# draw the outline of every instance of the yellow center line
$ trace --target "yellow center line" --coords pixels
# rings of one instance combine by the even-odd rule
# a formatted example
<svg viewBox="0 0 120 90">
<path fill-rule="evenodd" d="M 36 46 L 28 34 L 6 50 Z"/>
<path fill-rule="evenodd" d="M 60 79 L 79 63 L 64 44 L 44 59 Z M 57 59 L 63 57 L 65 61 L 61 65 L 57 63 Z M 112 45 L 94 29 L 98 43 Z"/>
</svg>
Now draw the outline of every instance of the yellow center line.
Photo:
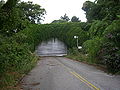
<svg viewBox="0 0 120 90">
<path fill-rule="evenodd" d="M 95 86 L 91 83 L 85 79 L 80 75 L 66 66 L 64 65 L 65 64 L 59 63 L 67 69 L 65 70 L 67 70 L 73 75 L 77 78 L 84 83 L 93 90 L 101 90 Z"/>
<path fill-rule="evenodd" d="M 96 90 L 101 90 L 95 86 L 91 83 L 78 74 L 79 73 L 73 72 L 69 72 L 71 73 L 78 78 L 80 79 L 78 80 L 80 80 L 90 87 L 90 88 L 94 89 L 93 88 Z"/>
<path fill-rule="evenodd" d="M 93 90 L 95 89 L 87 83 L 78 76 L 73 72 L 69 72 L 77 78 L 84 83 Z"/>
</svg>

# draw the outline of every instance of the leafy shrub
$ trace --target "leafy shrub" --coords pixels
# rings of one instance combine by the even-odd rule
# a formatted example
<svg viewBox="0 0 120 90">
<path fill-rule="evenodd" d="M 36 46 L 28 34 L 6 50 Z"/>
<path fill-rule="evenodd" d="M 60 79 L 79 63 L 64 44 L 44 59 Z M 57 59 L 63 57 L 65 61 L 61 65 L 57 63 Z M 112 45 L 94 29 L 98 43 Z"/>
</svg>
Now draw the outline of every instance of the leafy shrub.
<svg viewBox="0 0 120 90">
<path fill-rule="evenodd" d="M 97 38 L 95 38 L 91 40 L 87 40 L 87 41 L 83 43 L 83 48 L 86 52 L 88 54 L 89 58 L 88 60 L 90 60 L 87 62 L 93 63 L 97 63 L 101 62 L 97 60 L 97 58 L 98 54 L 97 54 L 101 47 L 101 45 L 103 42 L 103 38 L 95 37 Z"/>
<path fill-rule="evenodd" d="M 20 78 L 22 73 L 25 73 L 31 69 L 36 62 L 37 59 L 35 55 L 31 53 L 31 52 L 28 47 L 28 45 L 29 44 L 25 43 L 25 37 L 22 33 L 19 37 L 19 35 L 11 37 L 6 37 L 6 38 L 0 35 L 0 77 L 1 79 L 0 84 L 0 88 L 4 87 L 5 86 L 13 85 L 17 82 L 16 79 Z M 15 73 L 17 74 L 14 74 Z M 18 75 L 20 76 L 17 76 Z"/>
<path fill-rule="evenodd" d="M 11 39 L 5 40 L 5 41 L 1 43 L 0 48 L 1 46 L 0 51 L 0 61 L 1 63 L 0 68 L 2 68 L 0 71 L 0 72 L 4 73 L 3 72 L 8 71 L 12 71 L 21 70 L 19 69 L 23 67 L 21 66 L 25 66 L 27 63 L 31 62 L 31 59 L 30 58 L 32 57 L 28 47 L 27 48 L 27 44 L 24 43 L 24 44 L 17 43 L 21 40 L 20 39 L 16 41 L 10 38 Z"/>
<path fill-rule="evenodd" d="M 102 46 L 101 50 L 99 52 L 99 56 L 101 59 L 103 63 L 104 64 L 106 65 L 109 71 L 109 72 L 114 73 L 118 73 L 116 72 L 120 71 L 120 41 L 119 43 L 120 39 L 120 22 L 118 19 L 117 21 L 113 21 L 113 23 L 107 27 L 104 33 L 104 36 L 106 40 L 104 41 L 106 41 Z"/>
<path fill-rule="evenodd" d="M 118 47 L 117 48 L 115 44 L 110 42 L 105 42 L 107 43 L 103 44 L 102 48 L 99 54 L 99 56 L 103 57 L 101 58 L 103 61 L 103 65 L 104 63 L 107 67 L 108 71 L 112 73 L 116 73 L 116 72 L 120 71 L 120 51 Z"/>
<path fill-rule="evenodd" d="M 98 37 L 102 37 L 103 36 L 103 32 L 104 32 L 109 23 L 106 21 L 101 21 L 97 20 L 93 22 L 89 30 L 89 34 L 91 39 L 97 36 Z"/>
<path fill-rule="evenodd" d="M 113 21 L 111 25 L 108 26 L 104 32 L 104 36 L 111 42 L 111 41 L 115 43 L 119 48 L 120 46 L 120 41 L 119 43 L 120 39 L 120 20 L 116 20 L 114 21 Z"/>
</svg>

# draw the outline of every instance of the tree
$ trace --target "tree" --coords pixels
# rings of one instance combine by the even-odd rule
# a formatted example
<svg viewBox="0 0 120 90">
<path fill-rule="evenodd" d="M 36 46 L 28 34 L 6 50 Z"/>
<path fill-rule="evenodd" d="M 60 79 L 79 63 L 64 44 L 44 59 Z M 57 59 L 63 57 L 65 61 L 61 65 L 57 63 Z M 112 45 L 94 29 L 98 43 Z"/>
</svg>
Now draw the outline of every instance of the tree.
<svg viewBox="0 0 120 90">
<path fill-rule="evenodd" d="M 105 19 L 106 20 L 110 20 L 110 21 L 118 19 L 117 16 L 118 14 L 119 16 L 120 8 L 120 0 L 97 0 L 94 2 L 86 1 L 83 5 L 82 9 L 86 12 L 86 17 L 88 21 L 88 22 L 92 22 L 94 20 L 101 20 Z"/>
<path fill-rule="evenodd" d="M 19 16 L 19 11 L 18 13 L 19 10 L 15 8 L 17 1 L 18 0 L 8 0 L 5 4 L 4 3 L 0 9 L 0 34 L 4 35 L 5 36 L 9 36 L 13 35 L 16 31 L 19 31 L 17 30 L 21 28 L 19 27 L 21 23 L 21 20 Z"/>
<path fill-rule="evenodd" d="M 74 15 L 71 19 L 71 22 L 80 22 L 79 18 L 78 18 L 75 16 Z"/>
<path fill-rule="evenodd" d="M 89 23 L 90 22 L 93 20 L 99 19 L 101 17 L 97 15 L 100 15 L 98 14 L 100 11 L 101 6 L 100 8 L 94 3 L 90 1 L 86 1 L 83 5 L 82 9 L 86 12 L 86 17 Z"/>
<path fill-rule="evenodd" d="M 39 23 L 41 23 L 39 22 L 45 18 L 43 17 L 46 13 L 45 9 L 41 8 L 41 6 L 37 4 L 33 4 L 33 2 L 29 1 L 27 2 L 22 2 L 18 3 L 17 7 L 22 11 L 21 13 L 21 17 L 25 17 L 23 18 L 26 19 L 30 21 L 32 23 L 37 23 L 35 22 Z"/>
<path fill-rule="evenodd" d="M 7 2 L 2 6 L 2 10 L 3 9 L 7 11 L 9 11 L 13 9 L 18 1 L 19 0 L 7 0 Z"/>
<path fill-rule="evenodd" d="M 89 1 L 87 1 L 83 3 L 83 5 L 82 9 L 87 12 L 92 8 L 93 4 L 93 2 Z"/>
<path fill-rule="evenodd" d="M 62 21 L 63 20 L 68 22 L 70 20 L 68 16 L 67 15 L 66 13 L 65 15 L 60 17 Z"/>
</svg>

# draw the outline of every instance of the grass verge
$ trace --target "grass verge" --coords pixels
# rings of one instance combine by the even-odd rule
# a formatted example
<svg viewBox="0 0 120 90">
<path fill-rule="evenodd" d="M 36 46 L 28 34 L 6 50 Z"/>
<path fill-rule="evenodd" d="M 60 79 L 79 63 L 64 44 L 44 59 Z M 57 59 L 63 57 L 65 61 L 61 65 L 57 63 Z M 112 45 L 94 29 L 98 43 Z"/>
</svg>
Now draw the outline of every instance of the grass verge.
<svg viewBox="0 0 120 90">
<path fill-rule="evenodd" d="M 1 76 L 0 77 L 0 90 L 22 90 L 19 86 L 19 82 L 23 77 L 25 75 L 35 66 L 38 60 L 38 57 L 34 55 L 34 58 L 33 56 L 32 61 L 24 66 L 20 66 L 22 67 L 20 70 L 12 72 L 14 71 L 9 72 L 11 71 L 5 73 Z"/>
</svg>

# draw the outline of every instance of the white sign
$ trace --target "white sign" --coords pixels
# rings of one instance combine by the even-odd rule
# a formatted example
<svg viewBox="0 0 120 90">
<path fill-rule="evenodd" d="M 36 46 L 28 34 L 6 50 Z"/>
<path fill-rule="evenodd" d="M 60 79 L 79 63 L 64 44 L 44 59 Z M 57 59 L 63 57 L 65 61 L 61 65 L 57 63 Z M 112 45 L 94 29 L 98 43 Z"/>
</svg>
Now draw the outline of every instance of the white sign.
<svg viewBox="0 0 120 90">
<path fill-rule="evenodd" d="M 75 39 L 79 37 L 78 36 L 74 36 Z"/>
<path fill-rule="evenodd" d="M 82 49 L 82 47 L 80 46 L 78 46 L 78 49 Z"/>
</svg>

